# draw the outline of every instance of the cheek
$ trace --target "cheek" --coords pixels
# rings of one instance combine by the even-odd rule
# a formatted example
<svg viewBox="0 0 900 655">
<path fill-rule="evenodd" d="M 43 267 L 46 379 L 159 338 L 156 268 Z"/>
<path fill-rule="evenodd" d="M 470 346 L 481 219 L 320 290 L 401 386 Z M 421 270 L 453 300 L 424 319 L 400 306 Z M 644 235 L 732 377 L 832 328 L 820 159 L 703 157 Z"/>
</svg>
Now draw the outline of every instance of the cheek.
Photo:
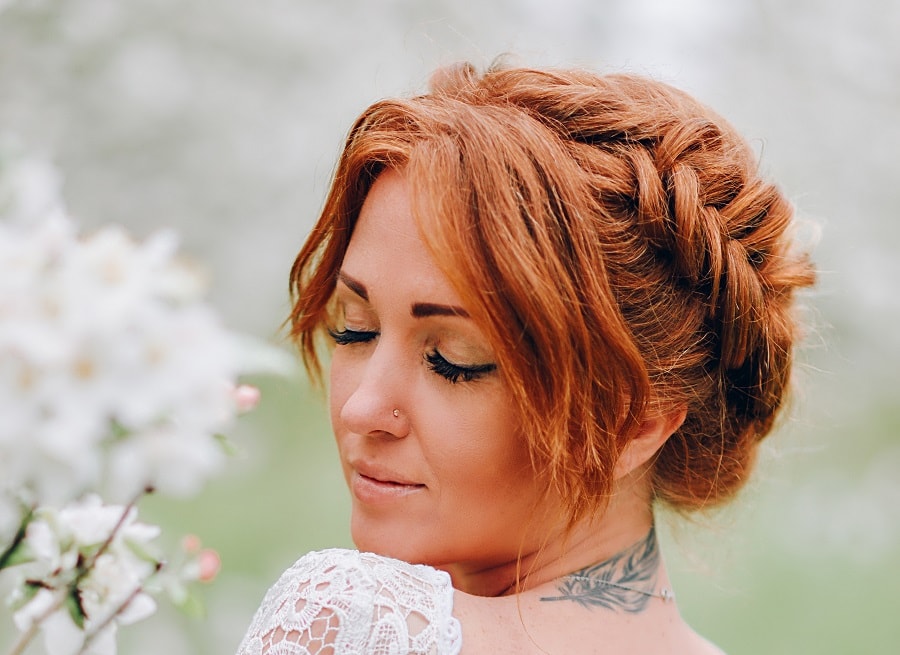
<svg viewBox="0 0 900 655">
<path fill-rule="evenodd" d="M 451 480 L 461 493 L 487 495 L 503 490 L 533 486 L 533 474 L 528 453 L 516 414 L 503 398 L 498 399 L 490 394 L 477 394 L 466 410 L 455 412 L 455 420 L 444 425 L 452 426 L 452 436 L 447 434 L 441 456 L 435 458 L 435 466 L 445 471 L 445 479 Z"/>
<path fill-rule="evenodd" d="M 333 427 L 336 429 L 339 423 L 341 410 L 354 389 L 354 384 L 350 368 L 339 350 L 334 350 L 332 357 L 329 374 L 328 400 L 330 415 Z"/>
</svg>

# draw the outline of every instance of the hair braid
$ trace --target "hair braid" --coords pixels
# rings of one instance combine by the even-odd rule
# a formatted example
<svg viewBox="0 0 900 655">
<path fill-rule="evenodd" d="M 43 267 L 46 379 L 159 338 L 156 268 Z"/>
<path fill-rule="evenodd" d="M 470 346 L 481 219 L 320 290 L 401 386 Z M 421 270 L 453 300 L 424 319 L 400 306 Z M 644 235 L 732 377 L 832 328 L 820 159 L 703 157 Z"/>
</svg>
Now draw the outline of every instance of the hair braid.
<svg viewBox="0 0 900 655">
<path fill-rule="evenodd" d="M 503 99 L 523 108 L 574 145 L 569 148 L 583 170 L 591 176 L 599 213 L 616 225 L 603 249 L 614 295 L 644 357 L 656 401 L 664 406 L 687 402 L 689 419 L 661 453 L 655 472 L 657 495 L 680 507 L 693 507 L 729 496 L 746 478 L 758 440 L 770 430 L 787 386 L 795 328 L 789 311 L 792 288 L 810 284 L 814 276 L 806 259 L 787 252 L 792 208 L 775 187 L 759 178 L 751 150 L 726 122 L 676 89 L 625 76 L 591 77 L 510 71 L 536 85 L 545 81 L 541 93 L 529 93 L 530 85 L 518 78 L 514 91 L 505 91 Z M 644 237 L 644 246 L 622 237 L 635 231 Z M 645 284 L 646 293 L 629 288 L 634 282 Z"/>
</svg>

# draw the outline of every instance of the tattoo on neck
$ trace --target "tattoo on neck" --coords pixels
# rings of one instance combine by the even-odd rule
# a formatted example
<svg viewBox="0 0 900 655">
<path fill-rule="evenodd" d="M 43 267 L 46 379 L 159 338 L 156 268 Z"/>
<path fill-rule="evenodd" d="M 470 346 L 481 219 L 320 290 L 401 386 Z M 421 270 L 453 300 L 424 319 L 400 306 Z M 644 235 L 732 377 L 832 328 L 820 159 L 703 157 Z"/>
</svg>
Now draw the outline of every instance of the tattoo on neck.
<svg viewBox="0 0 900 655">
<path fill-rule="evenodd" d="M 586 608 L 600 607 L 632 613 L 640 613 L 645 609 L 650 599 L 656 597 L 668 602 L 674 599 L 672 592 L 666 588 L 656 591 L 656 582 L 660 561 L 660 555 L 655 533 L 652 527 L 646 538 L 604 561 L 559 578 L 558 588 L 560 596 L 542 597 L 540 601 L 573 601 Z"/>
</svg>

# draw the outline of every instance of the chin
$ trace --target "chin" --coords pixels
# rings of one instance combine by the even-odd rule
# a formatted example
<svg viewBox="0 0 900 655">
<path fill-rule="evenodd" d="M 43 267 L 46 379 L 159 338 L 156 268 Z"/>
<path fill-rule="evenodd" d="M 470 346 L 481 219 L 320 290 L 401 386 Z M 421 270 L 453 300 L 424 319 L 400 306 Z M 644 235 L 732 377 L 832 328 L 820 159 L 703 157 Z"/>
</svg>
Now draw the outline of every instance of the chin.
<svg viewBox="0 0 900 655">
<path fill-rule="evenodd" d="M 435 567 L 440 559 L 434 551 L 411 537 L 408 530 L 384 531 L 358 530 L 352 529 L 352 539 L 358 550 L 365 552 L 369 552 L 414 564 L 427 564 Z"/>
<path fill-rule="evenodd" d="M 355 518 L 351 522 L 351 537 L 358 550 L 415 563 L 412 558 L 417 549 L 413 548 L 409 538 L 409 530 L 392 529 L 373 524 L 371 520 L 359 520 Z"/>
</svg>

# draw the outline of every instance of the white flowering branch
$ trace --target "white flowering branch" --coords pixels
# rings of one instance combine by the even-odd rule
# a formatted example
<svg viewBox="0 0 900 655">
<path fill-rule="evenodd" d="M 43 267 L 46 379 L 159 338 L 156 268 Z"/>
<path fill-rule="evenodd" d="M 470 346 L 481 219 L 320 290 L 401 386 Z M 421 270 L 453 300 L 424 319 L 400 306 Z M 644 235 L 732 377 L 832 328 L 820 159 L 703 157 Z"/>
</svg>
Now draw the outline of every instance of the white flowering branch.
<svg viewBox="0 0 900 655">
<path fill-rule="evenodd" d="M 185 600 L 185 582 L 214 577 L 219 557 L 192 539 L 184 544 L 189 560 L 182 568 L 165 568 L 150 543 L 161 529 L 137 522 L 137 501 L 151 489 L 177 498 L 193 495 L 221 468 L 225 458 L 223 438 L 237 416 L 259 402 L 258 391 L 236 381 L 247 368 L 241 339 L 224 328 L 203 298 L 204 285 L 196 270 L 177 258 L 175 237 L 168 232 L 137 244 L 120 227 L 108 226 L 87 237 L 80 236 L 61 203 L 56 172 L 40 162 L 10 155 L 0 144 L 0 297 L 0 505 L 0 575 L 17 575 L 12 603 L 16 608 L 13 618 L 20 633 L 6 655 L 19 655 L 42 633 L 47 655 L 115 654 L 116 628 L 145 618 L 157 609 L 147 587 L 152 578 L 178 602 Z M 258 370 L 283 361 L 269 349 L 257 347 L 249 368 Z"/>
<path fill-rule="evenodd" d="M 102 632 L 108 628 L 129 606 L 144 590 L 143 586 L 138 586 L 132 592 L 122 603 L 109 612 L 105 618 L 97 623 L 93 629 L 85 633 L 84 641 L 79 654 L 87 652 L 89 647 Z"/>
<path fill-rule="evenodd" d="M 65 601 L 65 597 L 67 590 L 62 589 L 57 591 L 53 601 L 44 611 L 39 614 L 26 630 L 20 633 L 18 638 L 12 645 L 7 654 L 8 655 L 21 655 L 36 636 L 42 623 L 59 609 Z"/>
</svg>

